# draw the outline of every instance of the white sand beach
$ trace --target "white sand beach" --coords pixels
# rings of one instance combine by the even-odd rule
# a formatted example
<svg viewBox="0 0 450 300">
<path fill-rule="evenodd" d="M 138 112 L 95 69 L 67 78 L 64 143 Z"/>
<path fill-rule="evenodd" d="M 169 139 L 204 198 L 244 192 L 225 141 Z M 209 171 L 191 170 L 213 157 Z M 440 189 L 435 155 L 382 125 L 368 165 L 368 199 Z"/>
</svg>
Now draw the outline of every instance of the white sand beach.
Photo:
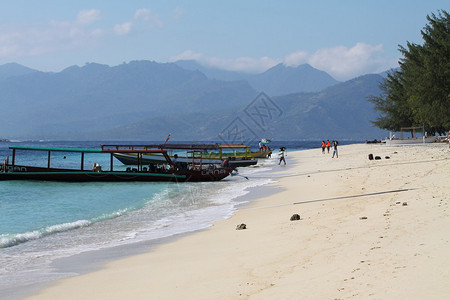
<svg viewBox="0 0 450 300">
<path fill-rule="evenodd" d="M 279 188 L 279 192 L 253 200 L 229 219 L 217 222 L 208 229 L 160 246 L 147 253 L 111 262 L 98 271 L 58 281 L 27 299 L 444 299 L 450 296 L 450 150 L 447 144 L 436 144 L 394 147 L 370 144 L 359 144 L 339 147 L 339 158 L 331 158 L 331 154 L 322 154 L 320 149 L 292 152 L 288 150 L 286 160 L 290 168 L 279 167 L 273 186 Z M 245 222 L 247 229 L 238 231 L 235 226 Z M 302 219 L 294 221 L 289 220 L 293 214 L 299 214 Z M 378 160 L 368 160 L 369 153 L 382 158 Z"/>
</svg>

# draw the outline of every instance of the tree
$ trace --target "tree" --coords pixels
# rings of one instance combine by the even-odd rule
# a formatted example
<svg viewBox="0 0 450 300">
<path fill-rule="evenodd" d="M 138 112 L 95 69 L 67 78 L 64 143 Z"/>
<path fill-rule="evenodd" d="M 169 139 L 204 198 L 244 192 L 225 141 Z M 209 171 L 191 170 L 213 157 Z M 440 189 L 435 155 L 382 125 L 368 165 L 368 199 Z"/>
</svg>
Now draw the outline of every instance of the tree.
<svg viewBox="0 0 450 300">
<path fill-rule="evenodd" d="M 401 70 L 393 70 L 388 73 L 386 80 L 379 85 L 382 92 L 379 97 L 372 97 L 368 98 L 375 104 L 375 109 L 383 113 L 384 115 L 379 117 L 377 121 L 371 122 L 375 125 L 380 128 L 392 131 L 398 131 L 403 127 L 408 127 L 413 121 L 412 112 L 407 103 L 403 86 L 403 74 Z"/>
<path fill-rule="evenodd" d="M 431 134 L 438 133 L 442 134 L 450 128 L 450 15 L 443 10 L 437 15 L 426 16 L 429 22 L 421 32 L 424 42 L 423 46 L 407 42 L 407 48 L 399 46 L 399 50 L 403 56 L 400 60 L 400 69 L 389 72 L 386 79 L 380 86 L 383 93 L 378 97 L 368 98 L 375 104 L 375 108 L 381 112 L 381 116 L 373 123 L 380 128 L 394 131 L 398 131 L 402 127 L 408 127 L 414 125 L 425 125 L 427 131 Z"/>
</svg>

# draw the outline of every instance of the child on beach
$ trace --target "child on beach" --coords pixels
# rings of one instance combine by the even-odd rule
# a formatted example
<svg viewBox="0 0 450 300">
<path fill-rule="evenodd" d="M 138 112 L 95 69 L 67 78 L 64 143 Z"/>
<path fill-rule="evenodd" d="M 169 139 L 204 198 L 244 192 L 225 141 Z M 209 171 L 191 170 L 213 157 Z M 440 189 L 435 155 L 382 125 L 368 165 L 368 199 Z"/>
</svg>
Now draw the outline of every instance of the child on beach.
<svg viewBox="0 0 450 300">
<path fill-rule="evenodd" d="M 277 154 L 280 156 L 279 161 L 279 166 L 283 160 L 284 164 L 285 165 L 286 165 L 285 156 L 285 147 L 281 147 L 280 150 L 281 151 Z"/>
<path fill-rule="evenodd" d="M 334 140 L 332 142 L 333 146 L 333 150 L 334 148 L 332 158 L 334 158 L 335 154 L 337 159 L 338 157 L 338 152 L 337 148 L 338 144 L 338 141 Z"/>
</svg>

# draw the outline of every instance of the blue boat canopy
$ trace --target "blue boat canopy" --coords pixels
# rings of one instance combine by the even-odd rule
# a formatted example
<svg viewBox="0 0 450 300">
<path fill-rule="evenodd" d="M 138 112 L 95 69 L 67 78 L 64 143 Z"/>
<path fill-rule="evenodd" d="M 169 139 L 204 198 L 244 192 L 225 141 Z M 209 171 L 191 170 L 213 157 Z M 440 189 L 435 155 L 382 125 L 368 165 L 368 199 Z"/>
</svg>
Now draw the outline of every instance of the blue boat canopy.
<svg viewBox="0 0 450 300">
<path fill-rule="evenodd" d="M 101 150 L 103 149 L 89 148 L 69 148 L 49 147 L 43 147 L 23 146 L 10 146 L 9 148 L 13 150 L 17 150 L 38 151 L 47 151 L 68 152 L 82 152 L 99 153 L 103 153 L 105 152 Z"/>
</svg>

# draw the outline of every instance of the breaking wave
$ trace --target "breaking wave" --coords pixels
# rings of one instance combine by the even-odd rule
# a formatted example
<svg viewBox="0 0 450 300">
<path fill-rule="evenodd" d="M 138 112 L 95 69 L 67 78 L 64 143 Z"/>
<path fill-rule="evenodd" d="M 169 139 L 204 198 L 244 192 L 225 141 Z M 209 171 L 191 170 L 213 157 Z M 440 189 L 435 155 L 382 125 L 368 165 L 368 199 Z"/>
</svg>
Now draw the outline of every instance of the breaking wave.
<svg viewBox="0 0 450 300">
<path fill-rule="evenodd" d="M 86 220 L 79 220 L 74 222 L 68 223 L 59 224 L 46 227 L 41 230 L 37 230 L 29 232 L 14 234 L 2 234 L 0 237 L 0 248 L 5 248 L 15 246 L 29 241 L 34 240 L 53 234 L 67 231 L 83 227 L 89 226 L 93 222 Z"/>
</svg>

